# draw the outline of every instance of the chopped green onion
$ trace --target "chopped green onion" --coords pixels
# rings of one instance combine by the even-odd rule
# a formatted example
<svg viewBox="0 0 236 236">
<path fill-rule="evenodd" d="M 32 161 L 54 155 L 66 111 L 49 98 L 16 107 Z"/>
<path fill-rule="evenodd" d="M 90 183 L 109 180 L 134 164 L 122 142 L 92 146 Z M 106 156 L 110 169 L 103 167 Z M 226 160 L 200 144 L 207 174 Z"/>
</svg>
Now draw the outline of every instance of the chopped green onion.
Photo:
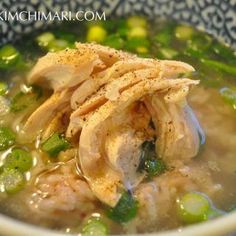
<svg viewBox="0 0 236 236">
<path fill-rule="evenodd" d="M 15 143 L 16 136 L 15 134 L 10 128 L 6 127 L 0 127 L 0 150 L 4 150 L 11 146 Z"/>
<path fill-rule="evenodd" d="M 101 26 L 99 25 L 93 25 L 95 26 L 91 26 L 88 30 L 87 35 L 87 41 L 90 42 L 96 42 L 101 43 L 105 41 L 107 34 L 106 30 Z"/>
<path fill-rule="evenodd" d="M 7 155 L 4 165 L 4 168 L 11 169 L 15 169 L 20 171 L 21 172 L 25 172 L 29 170 L 32 166 L 32 158 L 31 154 L 27 151 L 26 151 L 22 149 L 16 148 L 12 150 L 12 152 Z"/>
<path fill-rule="evenodd" d="M 54 34 L 53 34 L 49 32 L 44 32 L 46 33 L 43 33 L 36 38 L 36 40 L 39 46 L 42 47 L 47 47 L 49 43 L 53 41 L 54 39 L 55 41 L 55 37 Z"/>
<path fill-rule="evenodd" d="M 53 52 L 55 52 L 63 50 L 67 48 L 71 48 L 72 46 L 68 41 L 61 39 L 56 39 L 54 40 L 49 42 L 47 47 L 48 51 Z"/>
<path fill-rule="evenodd" d="M 91 217 L 85 225 L 83 226 L 82 231 L 82 236 L 90 236 L 94 235 L 99 236 L 106 236 L 108 235 L 108 231 L 107 227 L 103 221 L 98 217 Z"/>
<path fill-rule="evenodd" d="M 170 47 L 171 42 L 173 38 L 173 32 L 175 28 L 175 23 L 172 22 L 167 24 L 166 23 L 165 27 L 161 28 L 158 32 L 154 37 L 155 38 L 153 38 L 155 42 L 157 42 L 163 46 Z"/>
<path fill-rule="evenodd" d="M 20 54 L 19 53 L 16 49 L 16 48 L 11 45 L 4 45 L 0 50 L 0 68 L 3 69 L 12 69 L 18 62 L 20 58 Z"/>
<path fill-rule="evenodd" d="M 39 87 L 33 86 L 27 93 L 21 92 L 17 93 L 13 98 L 11 102 L 10 108 L 12 112 L 19 112 L 29 107 L 39 100 L 41 98 L 42 94 L 42 89 Z"/>
<path fill-rule="evenodd" d="M 7 91 L 8 87 L 6 83 L 2 82 L 0 82 L 0 96 L 5 95 Z"/>
<path fill-rule="evenodd" d="M 207 66 L 211 67 L 209 68 L 217 69 L 226 73 L 236 76 L 236 68 L 235 66 L 226 64 L 218 61 L 207 59 L 202 59 L 201 62 Z"/>
<path fill-rule="evenodd" d="M 178 57 L 178 52 L 176 50 L 169 48 L 160 48 L 159 51 L 161 60 L 162 59 L 172 59 L 176 57 L 177 55 Z"/>
<path fill-rule="evenodd" d="M 157 159 L 153 160 L 146 160 L 145 163 L 144 170 L 148 173 L 149 177 L 153 177 L 154 176 L 159 175 L 165 172 L 166 168 L 166 166 L 164 162 L 160 159 Z"/>
<path fill-rule="evenodd" d="M 165 164 L 162 159 L 158 158 L 155 149 L 155 143 L 152 141 L 145 141 L 142 145 L 142 150 L 140 158 L 140 163 L 138 169 L 138 171 L 142 171 L 144 170 L 149 175 L 147 176 L 151 178 L 154 176 L 159 175 L 165 172 L 167 168 Z"/>
<path fill-rule="evenodd" d="M 136 52 L 140 54 L 146 54 L 150 51 L 149 50 L 147 47 L 141 46 L 136 48 Z"/>
<path fill-rule="evenodd" d="M 73 43 L 74 43 L 76 39 L 75 35 L 68 33 L 62 32 L 58 32 L 58 34 L 59 38 L 56 38 L 54 34 L 50 32 L 45 32 L 37 37 L 36 40 L 38 43 L 38 45 L 46 49 L 51 52 L 56 52 L 64 49 L 73 47 Z"/>
<path fill-rule="evenodd" d="M 132 27 L 128 33 L 128 37 L 131 38 L 146 38 L 147 36 L 147 30 L 145 28 L 139 27 L 134 27 L 133 29 Z"/>
<path fill-rule="evenodd" d="M 59 30 L 60 31 L 56 31 L 55 34 L 58 39 L 61 39 L 66 41 L 70 43 L 74 43 L 76 40 L 76 35 L 72 33 Z"/>
<path fill-rule="evenodd" d="M 150 44 L 150 43 L 147 39 L 139 38 L 131 38 L 133 39 L 129 39 L 125 42 L 124 47 L 127 50 L 132 52 L 136 52 L 137 50 L 137 48 L 142 47 L 149 48 Z"/>
<path fill-rule="evenodd" d="M 20 191 L 23 187 L 25 183 L 25 180 L 23 175 L 20 171 L 13 169 L 4 169 L 2 173 L 0 175 L 0 185 L 2 185 L 3 186 L 5 191 L 10 194 L 16 193 L 16 192 Z"/>
<path fill-rule="evenodd" d="M 190 57 L 195 58 L 201 59 L 205 54 L 200 50 L 195 50 L 192 48 L 191 47 L 187 47 L 184 51 L 184 54 Z"/>
<path fill-rule="evenodd" d="M 116 30 L 118 24 L 119 26 L 121 22 L 123 26 L 123 24 L 124 20 L 122 19 L 116 19 L 118 20 L 111 19 L 107 19 L 107 20 L 101 23 L 102 22 L 96 22 L 98 21 L 92 22 L 88 22 L 87 24 L 88 28 L 92 27 L 96 25 L 98 25 L 102 27 L 104 27 L 107 32 L 114 32 L 114 30 Z"/>
<path fill-rule="evenodd" d="M 231 49 L 230 47 L 219 42 L 215 42 L 212 46 L 211 48 L 214 52 L 214 53 L 218 55 L 225 60 L 230 61 L 228 62 L 234 63 L 236 59 L 236 52 Z"/>
<path fill-rule="evenodd" d="M 116 34 L 112 34 L 108 36 L 104 42 L 104 44 L 108 46 L 116 49 L 120 49 L 123 48 L 124 44 L 124 40 L 118 35 Z"/>
<path fill-rule="evenodd" d="M 159 32 L 158 33 L 158 34 L 154 36 L 154 40 L 161 44 L 161 45 L 168 46 L 170 45 L 172 38 L 171 33 L 170 35 L 169 31 L 163 30 Z"/>
<path fill-rule="evenodd" d="M 41 145 L 43 151 L 47 153 L 52 157 L 54 157 L 58 155 L 61 151 L 65 150 L 70 147 L 70 145 L 68 141 L 59 134 L 57 133 L 55 133 L 49 137 L 44 143 L 43 141 L 42 147 Z"/>
<path fill-rule="evenodd" d="M 145 28 L 147 25 L 147 21 L 144 17 L 136 16 L 132 16 L 127 19 L 127 24 L 130 28 L 141 27 Z"/>
<path fill-rule="evenodd" d="M 207 53 L 207 51 L 210 47 L 212 42 L 212 39 L 207 35 L 202 34 L 198 33 L 198 34 L 194 36 L 191 40 L 188 40 L 187 45 L 187 47 L 185 51 L 185 54 L 192 57 L 200 58 L 204 57 Z"/>
<path fill-rule="evenodd" d="M 212 38 L 209 36 L 205 34 L 199 33 L 193 37 L 188 43 L 190 47 L 194 49 L 195 51 L 197 50 L 206 51 L 211 46 L 212 42 Z"/>
<path fill-rule="evenodd" d="M 127 37 L 127 36 L 129 32 L 129 28 L 125 25 L 123 26 L 121 26 L 117 28 L 116 33 L 122 37 Z"/>
<path fill-rule="evenodd" d="M 182 26 L 177 26 L 175 30 L 175 34 L 176 38 L 177 38 L 182 41 L 185 41 L 191 39 L 194 33 L 194 31 L 192 27 L 185 25 L 180 25 Z"/>
<path fill-rule="evenodd" d="M 122 223 L 127 222 L 131 220 L 136 216 L 138 207 L 138 203 L 137 202 L 132 196 L 129 192 L 124 192 L 121 197 L 117 204 L 114 208 L 110 208 L 108 212 L 108 217 L 115 221 L 119 223 Z"/>
<path fill-rule="evenodd" d="M 127 23 L 125 19 L 112 19 L 108 20 L 104 22 L 103 23 L 104 28 L 109 32 L 113 34 L 115 33 L 116 34 L 120 36 L 121 37 L 125 37 L 127 34 L 129 30 L 129 26 L 128 28 Z"/>
<path fill-rule="evenodd" d="M 178 214 L 182 222 L 188 224 L 200 222 L 204 221 L 208 219 L 208 213 L 211 208 L 211 206 L 207 197 L 200 193 L 186 193 L 182 198 L 177 201 L 178 205 L 177 204 L 178 210 Z"/>
<path fill-rule="evenodd" d="M 236 88 L 235 90 L 225 87 L 224 89 L 223 87 L 220 91 L 220 93 L 224 101 L 233 107 L 233 109 L 235 109 L 236 111 Z"/>
</svg>

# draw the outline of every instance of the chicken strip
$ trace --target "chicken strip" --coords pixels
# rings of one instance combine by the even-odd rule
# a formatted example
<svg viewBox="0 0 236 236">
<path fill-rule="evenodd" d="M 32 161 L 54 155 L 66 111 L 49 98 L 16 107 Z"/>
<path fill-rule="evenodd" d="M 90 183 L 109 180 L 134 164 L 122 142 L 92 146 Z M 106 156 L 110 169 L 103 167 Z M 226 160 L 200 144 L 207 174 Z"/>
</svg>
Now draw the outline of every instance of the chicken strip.
<svg viewBox="0 0 236 236">
<path fill-rule="evenodd" d="M 31 72 L 28 77 L 28 82 L 31 84 L 39 84 L 55 91 L 59 91 L 65 88 L 72 87 L 79 84 L 85 80 L 89 78 L 94 69 L 98 67 L 102 68 L 105 66 L 101 60 L 100 60 L 98 55 L 94 53 L 90 50 L 80 49 L 82 50 L 74 49 L 66 49 L 55 53 L 49 53 L 45 56 L 39 59 L 37 63 Z"/>
<path fill-rule="evenodd" d="M 47 100 L 39 107 L 35 110 L 27 120 L 23 128 L 22 133 L 28 134 L 27 135 L 30 140 L 33 136 L 34 137 L 42 130 L 48 125 L 50 125 L 50 123 L 57 114 L 61 112 L 61 110 L 68 109 L 68 105 L 70 100 L 70 98 L 73 92 L 73 90 L 65 90 L 61 92 L 56 92 Z"/>
<path fill-rule="evenodd" d="M 93 110 L 105 103 L 109 99 L 114 99 L 119 95 L 119 91 L 126 89 L 133 84 L 138 82 L 141 80 L 149 78 L 150 79 L 154 77 L 159 73 L 165 78 L 171 78 L 176 77 L 181 73 L 192 72 L 194 68 L 185 63 L 173 61 L 159 61 L 151 59 L 130 59 L 125 63 L 124 61 L 120 61 L 114 64 L 106 73 L 103 78 L 95 80 L 88 80 L 73 94 L 72 98 L 72 108 L 76 106 L 79 108 L 71 114 L 71 121 L 69 127 L 67 131 L 67 137 L 71 137 L 77 133 L 82 128 L 82 124 L 79 122 L 83 120 L 79 116 L 84 115 L 88 112 Z M 82 105 L 80 105 L 85 99 L 85 97 L 92 93 L 92 92 L 96 91 L 94 95 L 89 97 Z M 104 84 L 108 85 L 104 88 L 98 90 L 99 86 Z M 75 93 L 77 94 L 75 97 Z"/>
<path fill-rule="evenodd" d="M 87 120 L 90 113 L 91 115 L 93 111 L 103 104 L 109 100 L 116 100 L 119 96 L 121 92 L 128 89 L 132 86 L 144 79 L 151 79 L 158 76 L 160 71 L 154 67 L 150 69 L 142 69 L 127 73 L 124 75 L 114 80 L 107 84 L 103 87 L 96 93 L 85 101 L 77 110 L 72 113 L 70 119 L 70 123 L 67 130 L 67 137 L 71 137 L 81 130 L 83 123 L 83 119 L 86 115 Z"/>
<path fill-rule="evenodd" d="M 121 155 L 117 157 L 116 161 L 111 161 L 104 150 L 104 145 L 107 136 L 109 139 L 109 120 L 123 112 L 126 109 L 133 103 L 141 99 L 145 96 L 153 94 L 177 86 L 190 86 L 198 83 L 199 82 L 186 79 L 164 80 L 157 78 L 156 79 L 143 81 L 124 91 L 116 101 L 109 101 L 99 108 L 87 121 L 84 125 L 81 133 L 79 145 L 79 161 L 83 172 L 95 195 L 103 202 L 113 207 L 117 202 L 120 196 L 118 190 L 125 178 L 124 176 L 127 171 L 123 171 L 121 163 L 125 161 L 120 159 Z M 137 169 L 137 166 L 129 166 L 129 173 L 133 172 L 132 168 Z M 129 156 L 122 156 L 122 158 L 129 158 Z M 139 159 L 139 154 L 134 157 Z M 195 153 L 195 148 L 193 151 L 193 156 Z M 115 165 L 110 164 L 112 163 L 116 163 Z"/>
<path fill-rule="evenodd" d="M 87 91 L 88 86 L 82 84 L 85 81 L 92 81 L 101 77 L 103 71 L 109 66 L 121 59 L 136 57 L 135 56 L 102 46 L 86 44 L 77 44 L 77 49 L 68 49 L 54 53 L 49 53 L 38 61 L 31 72 L 28 77 L 28 82 L 31 84 L 38 84 L 52 89 L 55 93 L 50 98 L 29 117 L 25 125 L 24 129 L 26 133 L 36 134 L 47 125 L 51 121 L 53 116 L 62 108 L 66 106 L 70 106 L 72 96 L 71 91 L 82 85 L 80 91 Z"/>
<path fill-rule="evenodd" d="M 145 174 L 137 171 L 140 163 L 141 147 L 144 142 L 151 139 L 156 141 L 156 153 L 170 166 L 178 167 L 188 162 L 193 157 L 197 155 L 200 144 L 200 136 L 204 136 L 200 126 L 188 105 L 186 100 L 190 87 L 199 82 L 185 78 L 179 78 L 180 74 L 184 74 L 194 71 L 193 67 L 183 62 L 175 61 L 138 58 L 137 56 L 96 44 L 88 44 L 76 43 L 76 49 L 69 49 L 55 53 L 49 53 L 38 61 L 28 78 L 29 82 L 43 85 L 53 89 L 53 95 L 29 117 L 24 127 L 25 133 L 37 134 L 43 129 L 45 138 L 58 129 L 66 130 L 66 136 L 70 138 L 76 137 L 76 147 L 80 155 L 75 157 L 82 173 L 93 193 L 101 202 L 113 207 L 118 202 L 123 189 L 134 191 L 138 188 Z M 71 119 L 65 123 L 59 123 L 65 111 Z M 152 120 L 155 127 L 151 129 L 149 124 Z"/>
</svg>

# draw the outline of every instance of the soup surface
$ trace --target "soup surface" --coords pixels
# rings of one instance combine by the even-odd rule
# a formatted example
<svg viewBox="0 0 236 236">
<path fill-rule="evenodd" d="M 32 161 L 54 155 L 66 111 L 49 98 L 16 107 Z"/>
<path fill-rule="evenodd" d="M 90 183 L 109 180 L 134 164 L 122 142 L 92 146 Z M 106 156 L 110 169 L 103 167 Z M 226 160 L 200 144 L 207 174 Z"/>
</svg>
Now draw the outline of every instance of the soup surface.
<svg viewBox="0 0 236 236">
<path fill-rule="evenodd" d="M 0 90 L 0 160 L 1 169 L 0 180 L 0 212 L 29 223 L 62 231 L 87 235 L 94 231 L 100 235 L 123 233 L 132 233 L 153 232 L 182 227 L 188 224 L 205 221 L 226 214 L 234 209 L 236 202 L 236 100 L 236 55 L 232 49 L 220 43 L 207 34 L 188 26 L 166 21 L 153 22 L 141 17 L 132 17 L 122 20 L 109 20 L 105 22 L 85 24 L 67 24 L 24 38 L 14 46 L 5 44 L 0 50 L 0 67 L 1 71 Z M 151 58 L 183 61 L 193 66 L 197 71 L 179 75 L 182 78 L 190 78 L 201 82 L 190 91 L 188 102 L 195 114 L 201 126 L 200 133 L 200 146 L 197 154 L 186 163 L 171 164 L 155 152 L 155 144 L 151 139 L 139 145 L 140 162 L 137 171 L 144 176 L 136 187 L 122 189 L 120 198 L 115 206 L 109 206 L 96 197 L 85 179 L 78 163 L 78 135 L 68 139 L 65 132 L 70 112 L 62 107 L 55 113 L 49 127 L 35 136 L 28 132 L 23 132 L 23 127 L 32 113 L 52 95 L 49 84 L 39 85 L 29 85 L 26 78 L 38 59 L 48 52 L 57 52 L 66 48 L 73 48 L 76 42 L 96 42 L 114 48 L 134 53 L 143 58 Z M 134 104 L 134 112 L 145 114 L 146 110 L 142 101 Z M 133 144 L 127 141 L 123 143 L 123 149 Z M 151 130 L 155 129 L 152 119 L 149 125 Z M 38 116 L 38 125 L 45 118 Z M 138 127 L 139 118 L 135 122 Z M 56 117 L 60 117 L 59 124 Z M 155 155 L 154 159 L 149 157 Z"/>
</svg>

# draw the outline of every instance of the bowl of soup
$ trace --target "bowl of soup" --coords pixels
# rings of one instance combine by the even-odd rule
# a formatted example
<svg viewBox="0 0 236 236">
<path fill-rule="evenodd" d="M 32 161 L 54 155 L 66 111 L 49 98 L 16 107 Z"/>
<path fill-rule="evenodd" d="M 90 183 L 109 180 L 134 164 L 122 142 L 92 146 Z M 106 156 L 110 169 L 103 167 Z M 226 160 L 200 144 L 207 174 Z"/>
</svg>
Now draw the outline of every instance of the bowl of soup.
<svg viewBox="0 0 236 236">
<path fill-rule="evenodd" d="M 56 12 L 67 11 L 80 12 L 80 17 L 54 24 L 50 21 L 19 21 L 1 22 L 3 30 L 0 52 L 0 208 L 1 235 L 52 235 L 222 235 L 235 232 L 236 215 L 235 211 L 236 197 L 235 183 L 236 157 L 236 69 L 235 36 L 233 22 L 235 15 L 230 3 L 183 1 L 118 1 L 114 3 L 95 1 L 85 2 L 32 1 L 29 5 L 15 4 L 16 9 L 36 9 L 55 17 Z M 15 7 L 6 2 L 1 5 L 10 11 Z"/>
</svg>

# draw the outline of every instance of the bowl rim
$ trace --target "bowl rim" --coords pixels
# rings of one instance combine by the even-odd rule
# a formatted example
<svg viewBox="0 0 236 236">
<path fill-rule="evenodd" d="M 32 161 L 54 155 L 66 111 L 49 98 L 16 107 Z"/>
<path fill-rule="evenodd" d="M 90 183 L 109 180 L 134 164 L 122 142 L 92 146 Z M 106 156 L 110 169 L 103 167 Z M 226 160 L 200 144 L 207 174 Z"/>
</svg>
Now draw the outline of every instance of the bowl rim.
<svg viewBox="0 0 236 236">
<path fill-rule="evenodd" d="M 160 236 L 198 236 L 202 235 L 207 236 L 214 236 L 226 234 L 231 233 L 236 230 L 236 212 L 231 212 L 224 216 L 208 221 L 177 229 L 160 232 L 152 233 L 138 234 L 140 236 L 147 236 L 151 235 Z M 0 214 L 0 223 L 1 221 L 0 234 L 7 236 L 64 236 L 77 236 L 81 234 L 75 234 L 63 233 L 59 231 L 56 231 L 29 224 L 12 218 L 11 217 Z M 126 234 L 129 235 L 138 235 L 136 234 Z"/>
<path fill-rule="evenodd" d="M 139 236 L 198 236 L 202 235 L 207 236 L 214 236 L 226 234 L 231 233 L 235 231 L 236 233 L 236 211 L 234 212 L 228 213 L 225 215 L 208 221 L 187 226 L 170 230 L 151 233 L 138 234 L 138 235 Z M 71 234 L 45 228 L 31 224 L 21 221 L 0 213 L 0 221 L 1 225 L 0 230 L 0 235 L 9 236 L 78 236 L 81 234 Z M 208 31 L 202 26 L 195 27 L 206 32 Z M 216 37 L 213 35 L 212 37 L 218 40 L 222 41 L 222 38 L 220 36 Z M 137 234 L 132 234 L 127 234 L 127 236 L 131 235 L 136 236 Z M 231 44 L 230 47 L 235 48 Z"/>
</svg>

